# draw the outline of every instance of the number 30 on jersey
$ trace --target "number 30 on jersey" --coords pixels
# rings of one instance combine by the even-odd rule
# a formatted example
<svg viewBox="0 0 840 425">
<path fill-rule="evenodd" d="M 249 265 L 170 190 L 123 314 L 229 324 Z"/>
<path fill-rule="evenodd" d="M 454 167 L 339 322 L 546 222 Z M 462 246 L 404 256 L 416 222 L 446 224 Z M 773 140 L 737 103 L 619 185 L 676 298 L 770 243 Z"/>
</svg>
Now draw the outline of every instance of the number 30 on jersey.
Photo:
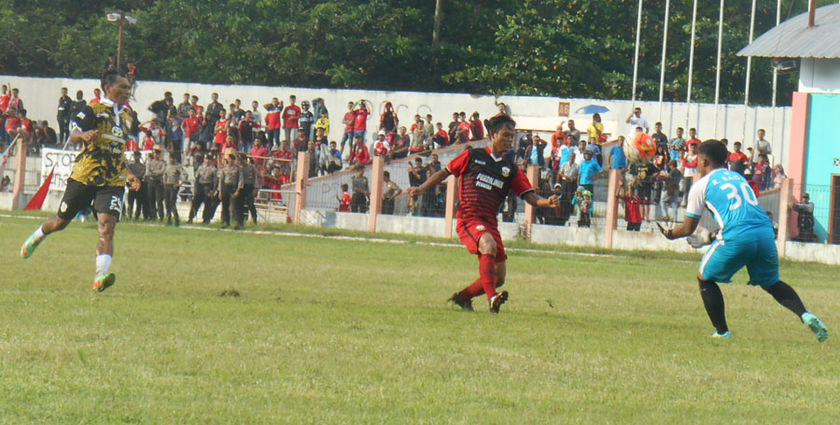
<svg viewBox="0 0 840 425">
<path fill-rule="evenodd" d="M 731 183 L 721 184 L 720 189 L 726 191 L 727 199 L 734 200 L 734 202 L 729 206 L 729 210 L 733 211 L 739 208 L 743 205 L 744 198 L 748 204 L 755 206 L 758 206 L 759 202 L 752 189 L 747 182 L 743 182 L 737 187 Z M 741 193 L 739 195 L 739 186 Z"/>
</svg>

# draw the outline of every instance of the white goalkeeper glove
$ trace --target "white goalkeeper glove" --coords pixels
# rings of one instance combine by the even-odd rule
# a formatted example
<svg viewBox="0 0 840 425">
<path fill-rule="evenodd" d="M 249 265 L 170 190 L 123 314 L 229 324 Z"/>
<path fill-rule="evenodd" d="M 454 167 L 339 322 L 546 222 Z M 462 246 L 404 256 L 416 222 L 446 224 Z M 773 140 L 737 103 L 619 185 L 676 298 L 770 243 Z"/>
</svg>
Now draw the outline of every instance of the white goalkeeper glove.
<svg viewBox="0 0 840 425">
<path fill-rule="evenodd" d="M 716 232 L 711 232 L 703 228 L 700 229 L 700 230 L 686 238 L 687 242 L 692 248 L 697 249 L 709 244 L 716 239 Z"/>
</svg>

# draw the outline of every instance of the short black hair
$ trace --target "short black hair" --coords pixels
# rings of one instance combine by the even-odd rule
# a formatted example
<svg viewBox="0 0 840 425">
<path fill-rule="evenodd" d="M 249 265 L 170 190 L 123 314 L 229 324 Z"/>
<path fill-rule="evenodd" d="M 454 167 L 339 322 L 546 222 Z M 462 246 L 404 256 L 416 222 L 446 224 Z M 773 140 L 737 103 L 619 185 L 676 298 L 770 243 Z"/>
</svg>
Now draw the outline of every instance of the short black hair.
<svg viewBox="0 0 840 425">
<path fill-rule="evenodd" d="M 106 86 L 110 86 L 116 83 L 117 79 L 121 77 L 117 71 L 113 69 L 110 69 L 103 72 L 101 79 L 100 84 L 102 91 L 106 91 L 105 88 Z"/>
<path fill-rule="evenodd" d="M 484 121 L 484 122 L 489 134 L 494 134 L 501 130 L 505 128 L 515 129 L 516 123 L 510 116 L 506 115 L 498 115 Z"/>
<path fill-rule="evenodd" d="M 725 145 L 717 139 L 710 139 L 703 142 L 699 145 L 699 154 L 707 157 L 714 165 L 719 166 L 725 165 L 728 157 L 728 151 Z"/>
</svg>

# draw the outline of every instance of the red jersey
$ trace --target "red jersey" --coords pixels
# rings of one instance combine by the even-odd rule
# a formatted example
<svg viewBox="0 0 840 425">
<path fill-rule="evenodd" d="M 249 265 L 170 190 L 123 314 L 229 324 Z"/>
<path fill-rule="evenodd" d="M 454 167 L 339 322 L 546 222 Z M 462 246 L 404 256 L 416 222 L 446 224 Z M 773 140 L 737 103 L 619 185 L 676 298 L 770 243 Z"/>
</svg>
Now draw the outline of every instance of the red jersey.
<svg viewBox="0 0 840 425">
<path fill-rule="evenodd" d="M 100 103 L 101 99 L 102 98 L 97 97 L 93 97 L 89 102 L 89 104 L 95 104 Z"/>
<path fill-rule="evenodd" d="M 143 150 L 151 150 L 155 147 L 155 143 L 154 139 L 147 135 L 146 139 L 144 141 Z"/>
<path fill-rule="evenodd" d="M 484 138 L 484 128 L 483 124 L 480 119 L 475 119 L 470 121 L 470 128 L 472 135 L 472 140 L 480 140 Z"/>
<path fill-rule="evenodd" d="M 183 120 L 184 137 L 187 138 L 194 134 L 198 134 L 199 130 L 202 120 L 198 115 L 194 117 L 188 117 Z"/>
<path fill-rule="evenodd" d="M 467 149 L 449 163 L 446 168 L 452 175 L 461 177 L 459 196 L 460 205 L 456 216 L 460 220 L 480 219 L 496 228 L 497 222 L 497 215 L 509 192 L 521 197 L 534 190 L 525 175 L 511 159 L 493 157 L 489 147 L 482 149 Z"/>
<path fill-rule="evenodd" d="M 345 128 L 344 132 L 347 133 L 352 132 L 354 131 L 355 113 L 352 111 L 348 111 L 344 116 L 343 121 L 345 124 Z"/>
<path fill-rule="evenodd" d="M 299 128 L 299 118 L 301 114 L 301 109 L 296 105 L 289 105 L 284 109 L 283 114 L 284 128 Z"/>
<path fill-rule="evenodd" d="M 449 133 L 442 129 L 435 133 L 435 137 L 437 137 L 443 140 L 445 145 L 449 145 L 452 143 L 449 139 Z"/>
<path fill-rule="evenodd" d="M 558 148 L 562 145 L 566 145 L 567 138 L 566 134 L 562 132 L 559 133 L 559 135 L 556 131 L 553 135 L 552 133 L 551 142 L 552 148 Z"/>
<path fill-rule="evenodd" d="M 458 128 L 461 132 L 461 137 L 460 135 L 462 141 L 467 141 L 469 138 L 471 126 L 469 122 L 465 121 L 462 122 L 458 124 Z"/>
<path fill-rule="evenodd" d="M 368 118 L 369 112 L 365 109 L 360 109 L 355 112 L 354 121 L 354 131 L 366 131 L 366 123 Z"/>
<path fill-rule="evenodd" d="M 214 138 L 214 144 L 220 145 L 226 142 L 227 136 L 227 119 L 219 119 L 216 123 L 216 132 Z"/>
<path fill-rule="evenodd" d="M 28 119 L 26 119 L 20 121 L 20 127 L 24 129 L 31 134 L 33 125 L 32 121 Z"/>
<path fill-rule="evenodd" d="M 355 162 L 362 165 L 365 165 L 371 162 L 371 158 L 369 150 L 367 146 L 363 144 L 362 146 L 357 146 L 355 154 Z"/>
<path fill-rule="evenodd" d="M 279 108 L 273 107 L 267 109 L 266 118 L 265 116 L 266 125 L 268 130 L 276 130 L 281 128 L 280 112 Z"/>
<path fill-rule="evenodd" d="M 339 207 L 339 212 L 349 212 L 351 211 L 350 206 L 352 198 L 349 192 L 345 191 L 339 201 L 340 202 Z"/>
<path fill-rule="evenodd" d="M 125 149 L 127 152 L 134 151 L 138 150 L 139 148 L 138 142 L 132 138 L 128 138 L 126 142 Z"/>
<path fill-rule="evenodd" d="M 748 157 L 742 152 L 732 152 L 729 156 L 729 162 L 732 163 L 738 162 L 747 163 L 748 161 Z"/>
<path fill-rule="evenodd" d="M 383 156 L 387 155 L 390 150 L 390 147 L 387 141 L 383 140 L 381 141 L 377 141 L 375 144 L 375 149 L 374 154 L 377 156 Z"/>
<path fill-rule="evenodd" d="M 699 145 L 701 142 L 701 140 L 697 138 L 691 138 L 693 139 L 689 139 L 686 143 L 686 151 L 689 152 L 690 152 L 690 146 L 693 145 Z"/>
<path fill-rule="evenodd" d="M 270 175 L 264 177 L 264 183 L 265 187 L 269 189 L 278 191 L 282 189 L 282 185 L 284 184 L 286 179 L 285 176 L 279 176 L 276 178 Z M 270 197 L 274 200 L 282 200 L 282 193 L 278 192 L 272 192 Z"/>
<path fill-rule="evenodd" d="M 7 132 L 16 130 L 21 127 L 20 126 L 20 119 L 15 116 L 8 116 L 10 117 L 6 117 L 5 124 L 5 128 Z"/>
<path fill-rule="evenodd" d="M 641 198 L 637 195 L 635 196 L 623 196 L 622 198 L 625 202 L 625 220 L 629 223 L 642 223 L 641 211 L 640 213 Z"/>
<path fill-rule="evenodd" d="M 0 112 L 5 112 L 8 108 L 10 101 L 11 96 L 8 94 L 4 95 L 0 95 Z"/>
</svg>

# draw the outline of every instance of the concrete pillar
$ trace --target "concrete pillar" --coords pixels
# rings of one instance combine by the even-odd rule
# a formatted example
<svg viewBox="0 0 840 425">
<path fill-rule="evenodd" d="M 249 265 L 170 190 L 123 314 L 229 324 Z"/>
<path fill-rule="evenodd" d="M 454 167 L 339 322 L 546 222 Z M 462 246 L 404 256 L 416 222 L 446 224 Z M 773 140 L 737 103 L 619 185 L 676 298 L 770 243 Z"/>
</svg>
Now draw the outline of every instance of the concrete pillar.
<svg viewBox="0 0 840 425">
<path fill-rule="evenodd" d="M 450 175 L 446 181 L 447 185 L 445 207 L 445 222 L 444 237 L 448 239 L 452 238 L 452 231 L 455 214 L 455 204 L 458 198 L 458 191 L 460 183 L 460 178 Z"/>
<path fill-rule="evenodd" d="M 532 226 L 535 216 L 535 207 L 527 203 L 525 205 L 525 236 L 527 240 L 531 240 L 531 232 Z M 535 189 L 539 189 L 539 167 L 536 165 L 528 165 L 526 171 L 526 175 L 530 183 Z"/>
<path fill-rule="evenodd" d="M 13 183 L 13 190 L 12 209 L 15 210 L 23 208 L 23 206 L 21 202 L 24 195 L 27 148 L 23 138 L 20 138 L 15 148 L 16 152 L 16 162 L 17 167 L 15 179 Z"/>
<path fill-rule="evenodd" d="M 384 178 L 383 174 L 384 170 L 384 158 L 381 156 L 375 156 L 373 159 L 370 182 L 371 184 L 371 189 L 369 197 L 370 201 L 369 210 L 369 232 L 376 232 L 376 223 L 378 214 L 382 211 L 382 203 L 384 182 Z"/>
<path fill-rule="evenodd" d="M 604 247 L 608 249 L 612 248 L 613 233 L 617 225 L 617 221 L 618 201 L 617 196 L 622 170 L 616 170 L 614 169 L 609 171 L 606 219 L 604 243 Z"/>
<path fill-rule="evenodd" d="M 809 93 L 794 92 L 792 100 L 791 127 L 790 141 L 787 150 L 789 153 L 788 158 L 788 162 L 785 166 L 786 175 L 795 182 L 797 182 L 798 186 L 793 194 L 796 198 L 800 198 L 804 192 L 805 174 L 805 154 L 807 150 L 807 140 L 809 116 Z"/>
<path fill-rule="evenodd" d="M 785 257 L 786 243 L 790 236 L 789 231 L 791 227 L 791 217 L 789 205 L 792 200 L 793 181 L 786 177 L 782 182 L 780 188 L 779 195 L 778 218 L 777 216 L 778 224 L 777 251 L 780 258 Z"/>
<path fill-rule="evenodd" d="M 301 210 L 305 208 L 306 198 L 306 192 L 309 168 L 309 157 L 310 153 L 308 151 L 298 152 L 297 162 L 295 188 L 295 205 L 293 219 L 293 223 L 300 223 Z"/>
</svg>

